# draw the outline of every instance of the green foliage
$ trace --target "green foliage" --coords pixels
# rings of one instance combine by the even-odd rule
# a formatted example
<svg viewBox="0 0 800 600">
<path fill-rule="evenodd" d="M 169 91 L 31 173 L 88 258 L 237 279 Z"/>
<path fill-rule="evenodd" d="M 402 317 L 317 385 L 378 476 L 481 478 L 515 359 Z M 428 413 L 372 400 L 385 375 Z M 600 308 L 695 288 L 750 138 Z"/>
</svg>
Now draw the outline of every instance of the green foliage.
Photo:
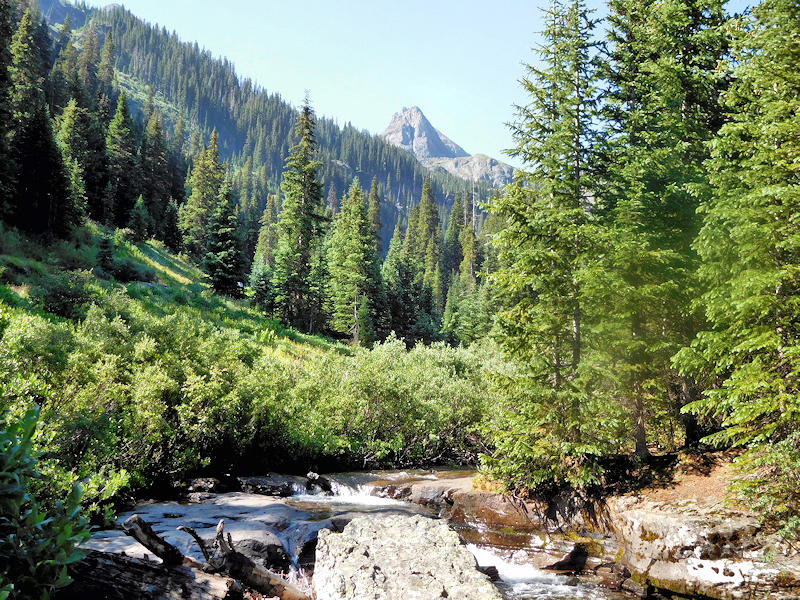
<svg viewBox="0 0 800 600">
<path fill-rule="evenodd" d="M 42 277 L 31 292 L 31 297 L 46 311 L 66 318 L 75 319 L 82 317 L 93 295 L 89 286 L 90 276 L 89 272 L 59 272 Z"/>
<path fill-rule="evenodd" d="M 107 225 L 113 223 L 119 226 L 125 226 L 129 223 L 134 206 L 139 193 L 139 163 L 137 150 L 136 137 L 126 96 L 123 92 L 119 98 L 115 114 L 109 125 L 106 140 L 108 159 L 108 169 L 109 197 L 113 199 L 113 207 L 109 207 L 109 214 L 105 215 L 106 219 L 111 216 L 112 221 L 105 220 Z"/>
<path fill-rule="evenodd" d="M 503 305 L 499 318 L 502 346 L 520 364 L 518 369 L 497 379 L 510 400 L 498 420 L 495 453 L 484 462 L 491 471 L 513 485 L 530 488 L 565 484 L 578 489 L 598 483 L 601 473 L 600 458 L 618 450 L 615 407 L 605 405 L 591 362 L 586 360 L 587 330 L 583 278 L 593 250 L 595 233 L 582 201 L 591 183 L 588 170 L 593 161 L 591 141 L 596 118 L 596 75 L 593 63 L 592 23 L 582 0 L 554 3 L 547 13 L 543 44 L 538 51 L 542 67 L 528 67 L 529 76 L 523 81 L 531 102 L 522 108 L 514 130 L 518 145 L 515 152 L 533 168 L 521 176 L 491 208 L 508 223 L 496 238 L 503 267 L 493 276 L 497 295 Z M 469 260 L 472 230 L 467 226 L 462 242 L 465 260 Z"/>
<path fill-rule="evenodd" d="M 709 326 L 698 334 L 691 347 L 681 351 L 675 359 L 684 372 L 707 381 L 706 395 L 683 409 L 720 425 L 720 431 L 705 438 L 708 443 L 743 446 L 748 450 L 741 463 L 750 471 L 743 479 L 741 489 L 755 506 L 796 533 L 797 519 L 787 518 L 798 502 L 795 465 L 800 405 L 796 376 L 800 370 L 797 317 L 800 264 L 797 202 L 800 180 L 796 162 L 799 151 L 797 113 L 800 106 L 800 77 L 796 68 L 800 53 L 796 40 L 800 31 L 800 10 L 794 1 L 767 0 L 754 10 L 752 18 L 733 22 L 735 37 L 733 84 L 723 99 L 729 118 L 713 142 L 710 162 L 712 198 L 702 209 L 704 224 L 694 244 L 703 262 L 699 272 L 706 289 L 701 301 Z"/>
<path fill-rule="evenodd" d="M 287 158 L 282 187 L 284 198 L 278 222 L 278 237 L 272 283 L 276 316 L 292 326 L 308 331 L 312 331 L 315 316 L 313 307 L 318 304 L 319 295 L 312 292 L 311 271 L 314 252 L 319 252 L 319 233 L 322 209 L 321 187 L 317 172 L 321 164 L 317 157 L 317 145 L 313 110 L 306 101 L 298 119 L 295 134 L 299 141 L 291 150 Z"/>
<path fill-rule="evenodd" d="M 377 303 L 381 288 L 379 265 L 374 231 L 369 220 L 363 192 L 356 178 L 342 202 L 341 211 L 336 215 L 328 247 L 328 260 L 330 275 L 328 282 L 328 294 L 331 304 L 331 325 L 334 330 L 348 335 L 355 343 L 370 344 L 375 338 L 375 324 L 377 320 Z"/>
<path fill-rule="evenodd" d="M 82 491 L 80 486 L 75 485 L 64 503 L 58 502 L 48 511 L 31 491 L 31 482 L 42 475 L 37 472 L 37 461 L 32 446 L 39 414 L 38 407 L 33 407 L 18 421 L 3 415 L 0 433 L 0 595 L 14 599 L 51 599 L 55 591 L 71 582 L 66 567 L 84 556 L 76 547 L 89 536 L 85 518 L 81 514 L 80 502 Z"/>
<path fill-rule="evenodd" d="M 204 267 L 209 277 L 212 289 L 218 293 L 234 297 L 241 296 L 239 285 L 242 273 L 242 258 L 238 233 L 238 221 L 230 192 L 230 182 L 224 181 L 216 205 L 207 226 L 208 230 L 207 251 L 203 260 Z"/>
<path fill-rule="evenodd" d="M 133 233 L 132 241 L 139 243 L 148 238 L 149 220 L 149 214 L 144 202 L 142 195 L 139 196 L 130 213 L 130 217 L 128 223 L 128 227 Z"/>
</svg>

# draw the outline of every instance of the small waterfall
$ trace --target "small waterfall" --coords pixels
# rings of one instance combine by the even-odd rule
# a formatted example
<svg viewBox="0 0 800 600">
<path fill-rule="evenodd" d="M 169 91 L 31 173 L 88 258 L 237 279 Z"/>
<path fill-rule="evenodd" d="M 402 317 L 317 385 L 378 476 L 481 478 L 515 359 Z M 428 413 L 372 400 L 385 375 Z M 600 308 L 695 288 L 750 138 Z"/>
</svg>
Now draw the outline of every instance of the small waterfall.
<svg viewBox="0 0 800 600">
<path fill-rule="evenodd" d="M 597 600 L 610 597 L 607 592 L 594 586 L 584 585 L 577 585 L 578 579 L 541 570 L 529 564 L 516 563 L 505 554 L 501 554 L 493 549 L 469 544 L 466 546 L 472 553 L 480 566 L 493 566 L 497 568 L 500 579 L 498 586 L 507 600 Z"/>
</svg>

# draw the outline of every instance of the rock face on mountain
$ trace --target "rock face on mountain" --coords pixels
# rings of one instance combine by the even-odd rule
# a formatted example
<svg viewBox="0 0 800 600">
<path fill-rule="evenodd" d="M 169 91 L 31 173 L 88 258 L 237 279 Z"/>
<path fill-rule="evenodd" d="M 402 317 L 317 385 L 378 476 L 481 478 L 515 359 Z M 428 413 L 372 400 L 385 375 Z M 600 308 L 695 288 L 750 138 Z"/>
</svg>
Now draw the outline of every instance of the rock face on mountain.
<svg viewBox="0 0 800 600">
<path fill-rule="evenodd" d="M 382 135 L 385 140 L 394 145 L 412 152 L 419 159 L 464 157 L 469 156 L 466 151 L 433 127 L 426 117 L 418 107 L 413 106 L 393 115 L 391 122 Z"/>
<path fill-rule="evenodd" d="M 470 155 L 461 147 L 434 127 L 418 107 L 415 106 L 394 114 L 388 128 L 380 135 L 387 141 L 414 154 L 419 161 L 430 169 L 440 168 L 456 176 L 475 181 L 487 181 L 496 186 L 504 186 L 513 180 L 513 167 L 482 154 Z"/>
<path fill-rule="evenodd" d="M 500 600 L 500 594 L 485 575 L 478 571 L 474 557 L 445 522 L 418 516 L 372 516 L 355 518 L 339 534 L 326 530 L 320 531 L 317 549 L 314 582 L 316 597 L 328 600 L 433 600 L 443 598 L 466 600 Z"/>
</svg>

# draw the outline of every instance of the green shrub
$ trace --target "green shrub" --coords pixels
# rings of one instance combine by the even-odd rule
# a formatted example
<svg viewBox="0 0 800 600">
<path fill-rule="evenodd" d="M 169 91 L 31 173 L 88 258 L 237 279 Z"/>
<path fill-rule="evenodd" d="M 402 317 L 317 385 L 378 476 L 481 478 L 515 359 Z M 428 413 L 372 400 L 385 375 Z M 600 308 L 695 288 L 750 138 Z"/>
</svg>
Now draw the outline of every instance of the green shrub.
<svg viewBox="0 0 800 600">
<path fill-rule="evenodd" d="M 84 315 L 86 306 L 93 299 L 93 293 L 89 287 L 90 273 L 83 271 L 71 271 L 45 275 L 31 291 L 31 297 L 46 311 L 66 318 L 75 319 L 80 318 Z"/>
<path fill-rule="evenodd" d="M 0 597 L 9 596 L 14 599 L 50 599 L 56 590 L 70 582 L 67 570 L 68 565 L 82 558 L 82 553 L 77 550 L 77 545 L 88 537 L 85 518 L 80 513 L 81 486 L 75 486 L 63 504 L 57 503 L 48 515 L 30 489 L 30 482 L 38 477 L 37 462 L 32 449 L 32 442 L 40 410 L 36 407 L 28 411 L 21 421 L 9 423 L 0 430 Z"/>
</svg>

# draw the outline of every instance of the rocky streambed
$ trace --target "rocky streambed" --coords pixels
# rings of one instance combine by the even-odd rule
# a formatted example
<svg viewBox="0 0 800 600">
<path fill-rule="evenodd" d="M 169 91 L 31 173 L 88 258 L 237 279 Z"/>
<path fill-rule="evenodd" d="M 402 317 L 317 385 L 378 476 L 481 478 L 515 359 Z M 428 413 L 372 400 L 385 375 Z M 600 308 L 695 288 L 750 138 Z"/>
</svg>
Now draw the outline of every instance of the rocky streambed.
<svg viewBox="0 0 800 600">
<path fill-rule="evenodd" d="M 532 600 L 619 600 L 636 596 L 648 598 L 705 597 L 729 600 L 749 598 L 800 599 L 800 560 L 760 531 L 753 518 L 745 513 L 696 503 L 668 504 L 630 497 L 614 498 L 589 519 L 577 518 L 557 530 L 541 516 L 544 508 L 497 494 L 473 490 L 473 471 L 416 471 L 339 474 L 305 477 L 280 476 L 246 477 L 227 481 L 195 480 L 181 501 L 144 503 L 133 510 L 188 557 L 203 558 L 195 541 L 176 527 L 189 526 L 205 539 L 211 539 L 221 518 L 237 549 L 267 569 L 287 573 L 290 580 L 310 590 L 312 577 L 318 600 L 374 598 L 436 598 Z M 93 550 L 144 557 L 148 551 L 118 529 L 97 532 L 86 546 Z M 120 514 L 120 523 L 132 514 Z"/>
</svg>

